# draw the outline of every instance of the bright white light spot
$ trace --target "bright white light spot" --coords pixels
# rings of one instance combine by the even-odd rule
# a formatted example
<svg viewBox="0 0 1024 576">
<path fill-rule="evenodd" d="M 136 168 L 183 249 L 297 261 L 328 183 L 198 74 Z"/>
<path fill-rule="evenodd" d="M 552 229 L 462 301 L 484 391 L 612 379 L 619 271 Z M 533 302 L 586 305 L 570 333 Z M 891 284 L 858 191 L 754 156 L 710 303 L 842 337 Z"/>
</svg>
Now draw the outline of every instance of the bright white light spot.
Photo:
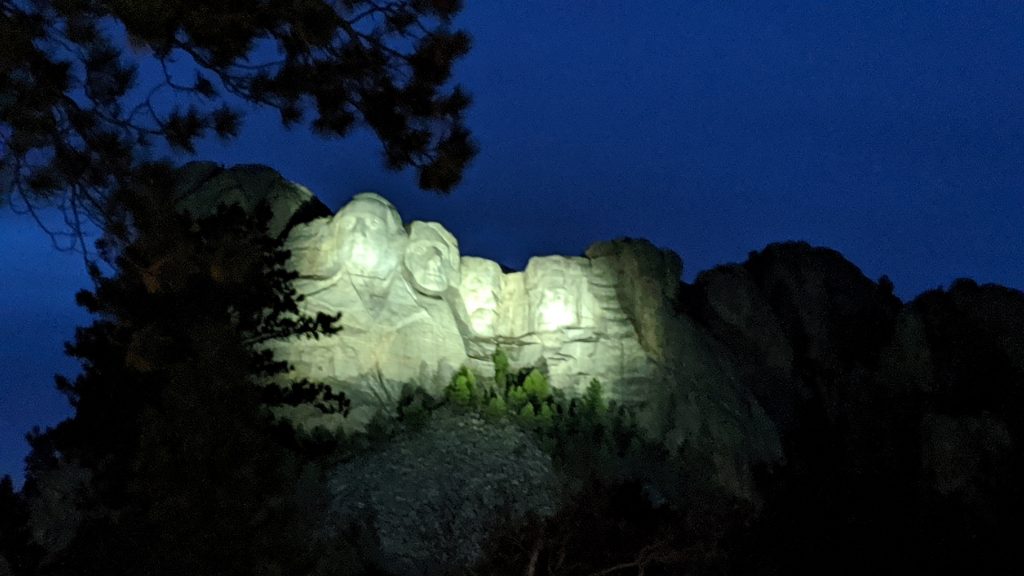
<svg viewBox="0 0 1024 576">
<path fill-rule="evenodd" d="M 363 272 L 376 272 L 380 261 L 380 254 L 378 249 L 365 241 L 354 242 L 350 254 L 350 260 L 355 266 L 356 270 Z"/>
<path fill-rule="evenodd" d="M 576 320 L 576 314 L 567 297 L 563 291 L 557 291 L 545 290 L 542 295 L 541 302 L 538 311 L 540 330 L 555 330 L 559 328 L 573 324 Z"/>
</svg>

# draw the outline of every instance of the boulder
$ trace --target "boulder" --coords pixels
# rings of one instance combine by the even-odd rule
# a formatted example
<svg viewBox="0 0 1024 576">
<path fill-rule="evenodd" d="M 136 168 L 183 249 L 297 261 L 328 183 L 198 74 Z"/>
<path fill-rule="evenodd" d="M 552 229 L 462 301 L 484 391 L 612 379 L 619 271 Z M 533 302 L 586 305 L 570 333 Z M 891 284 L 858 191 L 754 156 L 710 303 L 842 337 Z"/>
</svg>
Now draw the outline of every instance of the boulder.
<svg viewBox="0 0 1024 576">
<path fill-rule="evenodd" d="M 548 456 L 537 448 L 528 433 L 510 423 L 494 424 L 472 415 L 443 412 L 432 417 L 422 429 L 400 435 L 378 449 L 358 456 L 336 467 L 330 477 L 334 522 L 343 529 L 354 526 L 366 533 L 376 534 L 380 565 L 390 573 L 405 575 L 446 574 L 480 560 L 490 532 L 530 516 L 546 517 L 554 514 L 558 501 L 558 484 Z"/>
</svg>

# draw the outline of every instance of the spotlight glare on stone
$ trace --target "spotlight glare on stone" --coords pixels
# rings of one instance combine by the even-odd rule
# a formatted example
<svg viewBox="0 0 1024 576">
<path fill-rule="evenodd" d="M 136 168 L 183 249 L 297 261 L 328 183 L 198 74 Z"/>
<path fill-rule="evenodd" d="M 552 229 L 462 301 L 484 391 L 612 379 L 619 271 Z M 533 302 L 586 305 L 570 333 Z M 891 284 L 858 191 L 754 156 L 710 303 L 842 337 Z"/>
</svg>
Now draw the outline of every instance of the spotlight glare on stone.
<svg viewBox="0 0 1024 576">
<path fill-rule="evenodd" d="M 378 249 L 366 242 L 358 242 L 352 249 L 350 257 L 351 261 L 355 264 L 358 270 L 369 272 L 377 272 L 378 264 L 380 260 L 380 255 Z"/>
<path fill-rule="evenodd" d="M 542 300 L 543 303 L 539 310 L 541 328 L 545 330 L 554 330 L 571 324 L 575 321 L 575 316 L 572 310 L 564 298 L 560 298 L 555 292 L 550 292 L 546 291 Z"/>
</svg>

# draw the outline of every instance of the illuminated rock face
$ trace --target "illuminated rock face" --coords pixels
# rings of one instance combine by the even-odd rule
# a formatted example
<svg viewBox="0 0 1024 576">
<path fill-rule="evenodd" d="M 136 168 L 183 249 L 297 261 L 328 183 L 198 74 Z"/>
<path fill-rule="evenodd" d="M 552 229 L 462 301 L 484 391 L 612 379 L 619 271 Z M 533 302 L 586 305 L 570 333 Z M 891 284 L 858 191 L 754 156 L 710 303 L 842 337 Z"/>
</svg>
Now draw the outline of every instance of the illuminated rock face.
<svg viewBox="0 0 1024 576">
<path fill-rule="evenodd" d="M 532 258 L 523 272 L 510 273 L 503 278 L 497 314 L 497 338 L 514 366 L 544 366 L 551 385 L 573 395 L 582 394 L 591 380 L 597 378 L 612 397 L 619 399 L 638 398 L 630 392 L 630 386 L 639 382 L 651 383 L 656 368 L 643 349 L 632 324 L 619 303 L 616 291 L 616 279 L 602 263 L 581 257 L 546 256 Z"/>
<path fill-rule="evenodd" d="M 296 283 L 306 314 L 342 312 L 342 332 L 320 340 L 279 342 L 275 352 L 295 366 L 295 375 L 330 382 L 353 398 L 355 417 L 348 420 L 348 426 L 361 426 L 376 410 L 393 406 L 406 383 L 439 395 L 459 366 L 467 365 L 484 375 L 492 373 L 491 359 L 498 346 L 506 352 L 514 368 L 541 366 L 552 386 L 572 395 L 581 395 L 592 379 L 598 379 L 613 398 L 634 400 L 643 385 L 653 385 L 658 379 L 658 362 L 645 351 L 633 324 L 620 305 L 614 267 L 600 259 L 553 256 L 532 258 L 524 272 L 503 273 L 495 261 L 460 255 L 457 240 L 439 223 L 415 221 L 404 227 L 394 207 L 378 194 L 359 194 L 333 217 L 296 225 L 286 240 L 293 255 L 291 264 L 300 275 Z"/>
<path fill-rule="evenodd" d="M 392 411 L 406 384 L 440 396 L 457 368 L 466 365 L 483 377 L 493 374 L 492 355 L 500 346 L 514 369 L 539 366 L 552 386 L 570 396 L 581 396 L 592 379 L 598 379 L 609 397 L 638 407 L 644 428 L 674 444 L 710 446 L 713 453 L 723 455 L 717 465 L 721 481 L 742 494 L 751 463 L 776 459 L 780 451 L 776 431 L 748 390 L 742 388 L 728 357 L 704 331 L 676 311 L 682 266 L 679 256 L 643 241 L 625 240 L 595 244 L 584 257 L 545 256 L 532 258 L 524 271 L 504 273 L 495 261 L 460 255 L 457 240 L 439 223 L 415 221 L 405 226 L 392 204 L 376 194 L 359 194 L 335 215 L 295 226 L 287 238 L 305 313 L 342 313 L 341 332 L 326 338 L 276 343 L 275 353 L 295 366 L 293 375 L 328 382 L 351 397 L 353 410 L 340 424 L 349 429 L 361 429 L 379 410 Z"/>
<path fill-rule="evenodd" d="M 677 312 L 683 261 L 675 254 L 644 241 L 624 240 L 594 244 L 583 257 L 545 256 L 531 258 L 522 272 L 504 272 L 496 261 L 460 254 L 458 240 L 439 223 L 418 221 L 404 224 L 391 202 L 375 194 L 359 194 L 333 215 L 306 190 L 264 166 L 244 166 L 224 169 L 208 163 L 193 163 L 183 168 L 179 192 L 181 207 L 200 217 L 214 212 L 217 204 L 235 203 L 250 211 L 261 201 L 268 201 L 273 211 L 269 234 L 285 237 L 304 314 L 341 314 L 341 332 L 317 339 L 278 340 L 267 344 L 279 358 L 295 367 L 291 375 L 329 383 L 352 400 L 349 416 L 320 414 L 305 406 L 284 414 L 304 424 L 363 429 L 377 413 L 392 413 L 405 385 L 418 386 L 438 397 L 460 367 L 467 366 L 484 379 L 495 372 L 492 357 L 500 346 L 514 369 L 539 367 L 553 387 L 569 397 L 581 396 L 593 378 L 600 381 L 607 397 L 635 408 L 646 431 L 674 448 L 684 445 L 704 451 L 713 459 L 719 483 L 740 496 L 751 493 L 751 465 L 780 457 L 777 431 L 742 379 L 729 351 L 687 316 Z"/>
<path fill-rule="evenodd" d="M 327 383 L 348 396 L 353 405 L 348 417 L 321 415 L 311 407 L 297 407 L 285 415 L 308 426 L 323 425 L 360 431 L 378 413 L 392 414 L 405 386 L 419 387 L 439 396 L 459 368 L 466 365 L 484 379 L 493 374 L 492 355 L 500 346 L 514 369 L 538 367 L 553 387 L 571 397 L 581 395 L 593 378 L 600 381 L 607 396 L 636 408 L 643 428 L 672 447 L 697 447 L 713 460 L 718 482 L 738 496 L 751 494 L 751 465 L 780 458 L 778 433 L 750 391 L 739 383 L 744 380 L 729 351 L 687 315 L 678 312 L 682 263 L 678 256 L 644 241 L 622 240 L 593 244 L 583 257 L 544 256 L 532 258 L 522 272 L 504 272 L 495 261 L 460 254 L 457 239 L 439 223 L 414 221 L 406 226 L 391 202 L 374 193 L 359 194 L 333 216 L 309 191 L 263 166 L 243 166 L 225 169 L 209 163 L 191 163 L 181 170 L 179 184 L 180 207 L 200 217 L 214 213 L 218 204 L 238 204 L 251 212 L 259 202 L 268 201 L 273 211 L 269 234 L 285 237 L 304 313 L 341 313 L 341 332 L 318 340 L 286 340 L 269 343 L 278 358 L 294 366 L 291 376 Z"/>
<path fill-rule="evenodd" d="M 544 256 L 531 259 L 523 272 L 505 272 L 493 261 L 460 254 L 457 239 L 439 223 L 414 221 L 406 226 L 391 202 L 374 193 L 359 194 L 333 216 L 306 190 L 264 167 L 246 166 L 224 169 L 208 163 L 192 163 L 183 168 L 179 185 L 181 207 L 197 216 L 212 214 L 218 204 L 238 204 L 250 211 L 263 200 L 274 210 L 269 233 L 286 238 L 304 313 L 341 313 L 341 332 L 318 340 L 287 340 L 268 343 L 278 357 L 294 366 L 292 375 L 327 383 L 348 396 L 353 405 L 348 417 L 321 415 L 311 407 L 297 407 L 285 415 L 305 424 L 362 430 L 377 413 L 392 414 L 405 386 L 418 387 L 439 396 L 460 366 L 467 366 L 484 379 L 493 374 L 492 355 L 500 346 L 514 369 L 539 367 L 554 389 L 579 397 L 594 378 L 600 381 L 608 397 L 636 407 L 643 427 L 673 448 L 684 445 L 701 448 L 713 459 L 718 482 L 740 496 L 750 493 L 750 466 L 779 458 L 778 433 L 748 389 L 738 384 L 742 379 L 728 351 L 686 315 L 677 313 L 682 265 L 678 256 L 644 241 L 624 240 L 594 244 L 583 257 Z"/>
<path fill-rule="evenodd" d="M 392 204 L 380 196 L 366 193 L 358 195 L 332 218 L 316 220 L 296 226 L 288 237 L 287 248 L 293 252 L 291 264 L 300 275 L 295 287 L 304 298 L 299 307 L 308 314 L 342 312 L 340 333 L 318 339 L 279 342 L 274 348 L 279 357 L 294 365 L 294 375 L 326 382 L 347 393 L 354 407 L 344 423 L 349 428 L 362 428 L 379 409 L 393 409 L 406 383 L 437 394 L 466 359 L 465 346 L 453 312 L 445 297 L 459 282 L 458 249 L 454 237 L 436 223 L 414 222 L 407 232 Z"/>
</svg>

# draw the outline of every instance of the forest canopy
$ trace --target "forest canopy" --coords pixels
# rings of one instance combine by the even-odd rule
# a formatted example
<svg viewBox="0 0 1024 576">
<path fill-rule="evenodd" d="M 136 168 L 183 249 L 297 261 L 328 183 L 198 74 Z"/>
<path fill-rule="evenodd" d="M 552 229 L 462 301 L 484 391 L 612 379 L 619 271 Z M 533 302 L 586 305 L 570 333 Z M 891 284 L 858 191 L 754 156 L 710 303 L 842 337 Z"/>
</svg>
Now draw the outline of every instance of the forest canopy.
<svg viewBox="0 0 1024 576">
<path fill-rule="evenodd" d="M 464 89 L 450 82 L 453 64 L 470 49 L 469 35 L 451 27 L 462 2 L 450 0 L 404 0 L 386 3 L 369 0 L 266 0 L 198 3 L 181 0 L 0 0 L 0 177 L 3 181 L 0 201 L 35 215 L 44 207 L 61 207 L 69 230 L 77 235 L 88 220 L 109 231 L 125 219 L 114 191 L 126 187 L 141 164 L 167 149 L 193 154 L 198 140 L 211 135 L 230 140 L 239 136 L 245 103 L 277 110 L 284 126 L 303 124 L 324 137 L 343 137 L 359 125 L 370 127 L 382 143 L 386 167 L 396 170 L 415 168 L 421 188 L 446 193 L 459 183 L 463 170 L 477 152 L 463 118 L 470 99 Z M 163 73 L 153 84 L 143 85 L 139 63 L 152 58 Z M 190 74 L 179 73 L 184 62 Z"/>
</svg>

